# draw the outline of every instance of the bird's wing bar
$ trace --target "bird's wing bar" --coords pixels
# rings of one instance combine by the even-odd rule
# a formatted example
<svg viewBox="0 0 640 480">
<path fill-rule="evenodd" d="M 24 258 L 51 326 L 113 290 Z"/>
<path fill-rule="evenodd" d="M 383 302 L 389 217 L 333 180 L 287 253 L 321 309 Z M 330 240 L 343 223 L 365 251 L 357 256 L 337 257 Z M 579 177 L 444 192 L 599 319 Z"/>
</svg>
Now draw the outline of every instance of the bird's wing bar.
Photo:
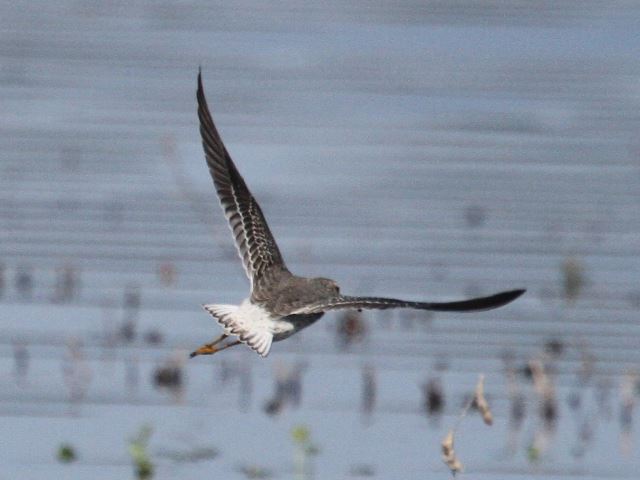
<svg viewBox="0 0 640 480">
<path fill-rule="evenodd" d="M 282 257 L 261 210 L 229 155 L 215 126 L 206 101 L 202 81 L 201 72 L 198 73 L 197 97 L 201 136 L 207 164 L 224 212 L 236 242 L 237 249 L 247 275 L 251 281 L 252 288 L 260 276 L 271 267 L 276 265 L 286 270 Z"/>
<path fill-rule="evenodd" d="M 420 302 L 378 297 L 361 297 L 339 296 L 298 309 L 292 314 L 308 314 L 324 312 L 329 310 L 344 309 L 375 309 L 406 308 L 435 311 L 445 311 L 460 312 L 490 310 L 508 304 L 523 294 L 526 290 L 518 289 L 499 293 L 485 297 L 480 297 L 462 301 L 448 302 Z"/>
</svg>

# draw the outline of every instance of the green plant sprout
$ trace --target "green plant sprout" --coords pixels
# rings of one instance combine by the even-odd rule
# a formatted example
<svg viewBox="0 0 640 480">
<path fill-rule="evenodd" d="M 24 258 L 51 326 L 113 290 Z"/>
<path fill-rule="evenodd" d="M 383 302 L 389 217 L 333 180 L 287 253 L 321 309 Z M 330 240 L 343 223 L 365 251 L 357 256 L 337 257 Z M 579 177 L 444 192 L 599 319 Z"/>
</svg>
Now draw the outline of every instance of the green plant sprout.
<svg viewBox="0 0 640 480">
<path fill-rule="evenodd" d="M 152 433 L 152 428 L 148 425 L 143 425 L 135 436 L 129 440 L 129 444 L 128 451 L 134 463 L 136 479 L 139 480 L 147 480 L 152 478 L 154 473 L 154 466 L 149 456 L 148 449 L 149 440 Z"/>
<path fill-rule="evenodd" d="M 62 463 L 70 463 L 78 459 L 75 450 L 71 445 L 67 443 L 62 443 L 58 448 L 56 456 L 58 461 Z"/>
<path fill-rule="evenodd" d="M 311 436 L 309 428 L 304 425 L 298 425 L 292 429 L 291 434 L 295 447 L 294 452 L 294 473 L 296 478 L 302 480 L 309 478 L 313 478 L 313 471 L 310 459 L 319 453 L 319 448 L 311 440 Z"/>
</svg>

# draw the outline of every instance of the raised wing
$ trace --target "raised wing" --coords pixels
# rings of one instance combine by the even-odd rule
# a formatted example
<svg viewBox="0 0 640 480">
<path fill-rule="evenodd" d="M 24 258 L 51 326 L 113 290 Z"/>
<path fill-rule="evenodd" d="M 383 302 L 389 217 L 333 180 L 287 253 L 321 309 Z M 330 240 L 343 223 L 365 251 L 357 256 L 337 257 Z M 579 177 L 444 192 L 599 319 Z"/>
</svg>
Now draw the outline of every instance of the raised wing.
<svg viewBox="0 0 640 480">
<path fill-rule="evenodd" d="M 374 309 L 407 308 L 423 310 L 460 312 L 490 310 L 508 304 L 523 294 L 526 290 L 520 289 L 518 290 L 507 291 L 484 297 L 480 297 L 462 301 L 440 303 L 436 302 L 418 302 L 378 297 L 360 297 L 338 296 L 297 309 L 291 314 L 310 314 L 339 309 Z"/>
<path fill-rule="evenodd" d="M 254 285 L 265 282 L 258 282 L 265 272 L 275 266 L 282 270 L 286 270 L 282 257 L 260 208 L 234 164 L 223 143 L 210 114 L 204 93 L 201 75 L 199 71 L 197 92 L 198 110 L 201 136 L 207 164 L 222 207 L 236 242 L 236 246 L 253 289 Z"/>
</svg>

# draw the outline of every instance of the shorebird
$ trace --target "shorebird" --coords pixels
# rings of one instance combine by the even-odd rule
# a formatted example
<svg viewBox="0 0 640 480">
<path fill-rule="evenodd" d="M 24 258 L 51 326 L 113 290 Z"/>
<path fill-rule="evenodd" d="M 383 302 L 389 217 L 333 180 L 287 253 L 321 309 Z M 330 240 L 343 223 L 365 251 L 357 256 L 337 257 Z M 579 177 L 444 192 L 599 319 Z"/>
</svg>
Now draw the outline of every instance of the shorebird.
<svg viewBox="0 0 640 480">
<path fill-rule="evenodd" d="M 283 340 L 314 323 L 329 310 L 346 309 L 376 309 L 405 308 L 436 311 L 465 312 L 494 309 L 512 301 L 524 293 L 523 289 L 506 291 L 489 296 L 445 303 L 409 301 L 391 298 L 350 296 L 342 295 L 336 282 L 327 278 L 306 278 L 294 275 L 288 270 L 260 207 L 247 186 L 224 145 L 211 116 L 204 93 L 201 72 L 199 72 L 197 86 L 198 117 L 206 162 L 221 204 L 236 243 L 237 250 L 251 285 L 250 296 L 239 305 L 215 304 L 206 304 L 202 307 L 214 317 L 223 329 L 223 334 L 192 352 L 191 356 L 212 354 L 242 343 L 246 345 L 263 357 L 268 356 L 273 342 Z"/>
</svg>

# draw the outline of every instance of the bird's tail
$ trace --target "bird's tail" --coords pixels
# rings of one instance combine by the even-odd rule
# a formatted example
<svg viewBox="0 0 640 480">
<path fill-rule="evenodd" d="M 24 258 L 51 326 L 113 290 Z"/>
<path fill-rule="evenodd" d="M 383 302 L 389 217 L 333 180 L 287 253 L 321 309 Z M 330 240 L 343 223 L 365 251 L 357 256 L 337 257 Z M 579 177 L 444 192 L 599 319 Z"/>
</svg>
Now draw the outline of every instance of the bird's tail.
<svg viewBox="0 0 640 480">
<path fill-rule="evenodd" d="M 267 356 L 270 350 L 273 338 L 273 334 L 267 330 L 252 328 L 243 321 L 242 316 L 237 314 L 239 309 L 237 305 L 217 304 L 206 304 L 201 306 L 216 319 L 217 323 L 223 327 L 225 335 L 236 335 L 240 341 L 244 343 L 263 357 Z"/>
<path fill-rule="evenodd" d="M 241 333 L 241 326 L 236 324 L 233 318 L 233 314 L 238 310 L 238 306 L 234 305 L 218 304 L 205 304 L 201 306 L 215 318 L 218 323 L 224 328 L 227 335 L 231 334 L 235 334 L 237 335 Z"/>
</svg>

